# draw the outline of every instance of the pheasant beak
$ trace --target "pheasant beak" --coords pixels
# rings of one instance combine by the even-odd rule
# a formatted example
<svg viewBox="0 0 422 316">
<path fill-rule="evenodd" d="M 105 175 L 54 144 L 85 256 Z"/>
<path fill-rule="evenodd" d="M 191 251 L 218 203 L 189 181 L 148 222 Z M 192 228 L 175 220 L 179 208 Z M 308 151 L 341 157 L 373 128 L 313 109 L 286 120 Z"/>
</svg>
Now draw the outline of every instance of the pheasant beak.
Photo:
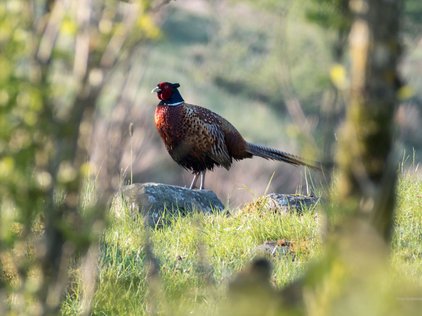
<svg viewBox="0 0 422 316">
<path fill-rule="evenodd" d="M 160 86 L 159 88 L 158 86 L 154 88 L 151 92 L 152 93 L 156 93 L 161 92 Z"/>
</svg>

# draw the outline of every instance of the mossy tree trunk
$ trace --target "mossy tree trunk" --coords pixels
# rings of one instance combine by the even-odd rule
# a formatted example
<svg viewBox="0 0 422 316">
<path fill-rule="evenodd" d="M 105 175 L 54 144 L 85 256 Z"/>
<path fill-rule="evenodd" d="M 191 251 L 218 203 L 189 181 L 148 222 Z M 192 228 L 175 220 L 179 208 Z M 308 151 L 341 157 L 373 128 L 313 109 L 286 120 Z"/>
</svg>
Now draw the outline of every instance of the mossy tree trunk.
<svg viewBox="0 0 422 316">
<path fill-rule="evenodd" d="M 293 303 L 293 310 L 303 312 L 303 307 L 310 315 L 376 315 L 390 315 L 401 314 L 399 305 L 394 303 L 398 296 L 391 277 L 387 256 L 391 239 L 394 216 L 397 161 L 393 149 L 394 127 L 394 117 L 399 86 L 397 67 L 401 51 L 399 36 L 401 1 L 350 0 L 349 4 L 353 16 L 349 38 L 349 46 L 351 61 L 351 71 L 350 84 L 345 121 L 340 130 L 336 155 L 337 169 L 333 176 L 332 206 L 327 207 L 329 224 L 325 252 L 318 262 L 310 266 L 304 276 L 283 290 L 283 294 Z M 393 302 L 389 306 L 386 302 Z"/>
<path fill-rule="evenodd" d="M 345 122 L 341 129 L 336 158 L 338 170 L 335 192 L 335 199 L 345 212 L 353 217 L 369 221 L 376 229 L 379 234 L 388 242 L 391 237 L 394 209 L 395 205 L 396 163 L 393 147 L 394 129 L 394 117 L 397 101 L 398 80 L 397 67 L 401 51 L 399 36 L 400 14 L 402 5 L 402 1 L 351 0 L 349 4 L 354 17 L 349 40 L 351 61 L 351 75 L 349 100 Z"/>
</svg>

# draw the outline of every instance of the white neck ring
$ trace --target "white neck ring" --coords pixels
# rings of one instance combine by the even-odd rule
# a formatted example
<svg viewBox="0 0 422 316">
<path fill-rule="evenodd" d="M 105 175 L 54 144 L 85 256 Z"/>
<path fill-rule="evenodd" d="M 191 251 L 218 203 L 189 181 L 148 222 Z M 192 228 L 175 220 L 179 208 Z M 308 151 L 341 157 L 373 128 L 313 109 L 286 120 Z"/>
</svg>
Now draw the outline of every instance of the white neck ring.
<svg viewBox="0 0 422 316">
<path fill-rule="evenodd" d="M 173 103 L 165 103 L 165 105 L 170 106 L 177 106 L 182 104 L 183 103 L 185 102 L 183 101 L 179 102 Z"/>
</svg>

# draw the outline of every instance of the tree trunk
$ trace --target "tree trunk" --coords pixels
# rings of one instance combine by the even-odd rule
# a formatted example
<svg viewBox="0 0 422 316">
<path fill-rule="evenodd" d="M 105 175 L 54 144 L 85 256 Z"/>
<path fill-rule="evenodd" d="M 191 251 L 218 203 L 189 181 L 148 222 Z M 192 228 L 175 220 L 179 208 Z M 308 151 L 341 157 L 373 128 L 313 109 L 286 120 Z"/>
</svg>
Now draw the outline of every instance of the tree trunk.
<svg viewBox="0 0 422 316">
<path fill-rule="evenodd" d="M 333 178 L 333 206 L 328 208 L 328 218 L 330 225 L 325 253 L 316 264 L 310 266 L 304 276 L 281 291 L 282 298 L 290 304 L 284 304 L 284 309 L 303 312 L 301 308 L 305 307 L 308 315 L 386 314 L 385 302 L 397 299 L 397 288 L 381 289 L 380 284 L 391 281 L 387 255 L 392 233 L 395 203 L 396 170 L 397 166 L 393 148 L 394 124 L 393 119 L 397 101 L 398 79 L 397 66 L 401 50 L 399 42 L 399 24 L 402 1 L 350 0 L 349 5 L 354 16 L 349 38 L 351 65 L 350 89 L 345 123 L 341 127 L 336 155 L 337 169 Z M 387 314 L 399 314 L 393 308 L 400 308 L 392 302 Z"/>
<path fill-rule="evenodd" d="M 399 24 L 402 1 L 351 0 L 350 5 L 354 18 L 350 35 L 351 77 L 349 102 L 345 122 L 341 130 L 336 159 L 338 166 L 338 174 L 335 199 L 341 204 L 348 214 L 370 221 L 386 242 L 390 241 L 395 205 L 396 161 L 393 149 L 394 124 L 393 119 L 397 101 L 396 97 L 399 86 L 398 81 L 397 66 L 401 50 L 399 39 Z"/>
</svg>

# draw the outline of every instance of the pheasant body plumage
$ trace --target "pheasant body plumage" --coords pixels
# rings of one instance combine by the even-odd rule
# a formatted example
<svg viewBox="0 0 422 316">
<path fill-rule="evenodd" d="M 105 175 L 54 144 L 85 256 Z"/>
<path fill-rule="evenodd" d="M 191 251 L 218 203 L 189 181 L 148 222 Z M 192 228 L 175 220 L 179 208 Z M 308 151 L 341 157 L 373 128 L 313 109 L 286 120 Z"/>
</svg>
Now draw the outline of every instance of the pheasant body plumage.
<svg viewBox="0 0 422 316">
<path fill-rule="evenodd" d="M 155 114 L 155 123 L 158 130 L 171 157 L 179 164 L 185 168 L 197 173 L 207 170 L 211 170 L 216 166 L 222 166 L 228 170 L 231 166 L 233 159 L 237 160 L 252 157 L 252 154 L 246 152 L 246 142 L 240 134 L 230 123 L 220 116 L 202 107 L 184 103 L 182 105 L 176 106 L 158 105 Z"/>
<path fill-rule="evenodd" d="M 178 90 L 179 84 L 173 84 L 166 82 L 162 82 L 152 91 L 157 93 L 161 102 L 157 105 L 155 113 L 155 125 L 171 157 L 180 165 L 194 173 L 195 177 L 192 183 L 191 188 L 195 185 L 198 175 L 201 174 L 201 190 L 204 184 L 204 177 L 206 170 L 211 170 L 216 166 L 222 166 L 228 170 L 231 166 L 233 161 L 258 156 L 266 159 L 279 160 L 295 165 L 304 165 L 317 168 L 305 162 L 300 158 L 284 152 L 264 146 L 248 143 L 231 123 L 219 115 L 203 107 L 185 103 Z"/>
</svg>

